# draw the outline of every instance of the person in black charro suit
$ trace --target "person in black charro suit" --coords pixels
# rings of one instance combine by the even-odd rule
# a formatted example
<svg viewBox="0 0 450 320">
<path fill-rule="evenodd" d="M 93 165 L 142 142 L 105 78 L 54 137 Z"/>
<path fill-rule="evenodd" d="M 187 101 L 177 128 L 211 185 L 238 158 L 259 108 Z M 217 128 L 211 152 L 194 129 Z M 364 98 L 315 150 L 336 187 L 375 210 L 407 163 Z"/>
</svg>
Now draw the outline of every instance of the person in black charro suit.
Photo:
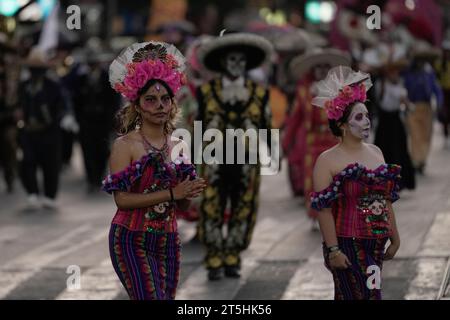
<svg viewBox="0 0 450 320">
<path fill-rule="evenodd" d="M 208 42 L 199 49 L 200 60 L 208 70 L 221 73 L 221 75 L 198 88 L 197 93 L 199 108 L 197 120 L 202 121 L 202 130 L 217 129 L 225 136 L 226 129 L 241 129 L 245 132 L 249 129 L 270 129 L 271 117 L 268 101 L 269 95 L 267 88 L 247 78 L 246 74 L 248 70 L 258 67 L 270 58 L 273 46 L 262 37 L 245 33 L 236 33 L 219 37 Z M 257 213 L 261 168 L 258 162 L 251 164 L 248 157 L 251 152 L 249 144 L 245 144 L 246 163 L 237 163 L 237 145 L 234 146 L 234 163 L 225 163 L 229 152 L 224 142 L 223 164 L 202 164 L 202 174 L 209 184 L 205 190 L 200 208 L 199 237 L 207 249 L 204 261 L 210 281 L 221 279 L 223 267 L 227 277 L 238 277 L 241 263 L 240 253 L 248 247 L 250 243 Z M 224 215 L 228 201 L 231 207 L 229 220 L 225 222 Z M 224 224 L 228 225 L 226 236 L 221 232 Z"/>
</svg>

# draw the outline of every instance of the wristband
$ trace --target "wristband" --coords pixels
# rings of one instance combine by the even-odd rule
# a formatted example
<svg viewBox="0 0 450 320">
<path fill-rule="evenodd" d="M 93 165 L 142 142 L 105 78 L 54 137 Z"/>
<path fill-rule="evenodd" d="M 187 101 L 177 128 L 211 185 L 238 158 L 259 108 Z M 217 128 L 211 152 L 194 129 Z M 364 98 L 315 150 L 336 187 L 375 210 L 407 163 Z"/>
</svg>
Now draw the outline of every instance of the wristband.
<svg viewBox="0 0 450 320">
<path fill-rule="evenodd" d="M 336 250 L 338 251 L 334 251 L 328 254 L 328 259 L 331 260 L 335 258 L 342 253 L 340 250 Z"/>
<path fill-rule="evenodd" d="M 339 246 L 335 245 L 337 246 L 331 246 L 327 248 L 328 253 L 334 252 L 339 250 Z"/>
<path fill-rule="evenodd" d="M 173 203 L 175 199 L 174 198 L 173 191 L 171 187 L 169 190 L 170 192 L 171 200 Z"/>
</svg>

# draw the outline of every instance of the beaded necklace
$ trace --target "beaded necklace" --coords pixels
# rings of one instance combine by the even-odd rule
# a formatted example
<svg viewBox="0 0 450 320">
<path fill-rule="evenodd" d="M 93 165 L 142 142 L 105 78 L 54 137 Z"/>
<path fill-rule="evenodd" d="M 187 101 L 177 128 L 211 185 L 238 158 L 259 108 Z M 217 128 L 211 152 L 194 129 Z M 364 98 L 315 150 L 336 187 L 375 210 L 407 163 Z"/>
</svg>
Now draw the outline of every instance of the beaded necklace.
<svg viewBox="0 0 450 320">
<path fill-rule="evenodd" d="M 153 152 L 160 153 L 163 157 L 163 158 L 165 162 L 168 156 L 168 148 L 167 137 L 168 136 L 164 135 L 165 141 L 164 145 L 160 148 L 158 148 L 151 144 L 148 140 L 144 135 L 140 129 L 139 132 L 146 146 L 146 150 L 148 153 Z"/>
</svg>

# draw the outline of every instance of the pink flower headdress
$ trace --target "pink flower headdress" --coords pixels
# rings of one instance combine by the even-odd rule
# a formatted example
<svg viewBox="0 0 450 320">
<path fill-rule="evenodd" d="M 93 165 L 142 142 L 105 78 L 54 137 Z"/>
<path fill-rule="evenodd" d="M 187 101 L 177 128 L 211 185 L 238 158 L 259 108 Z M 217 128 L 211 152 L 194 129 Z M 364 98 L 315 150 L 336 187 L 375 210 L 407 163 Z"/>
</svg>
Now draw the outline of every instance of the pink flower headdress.
<svg viewBox="0 0 450 320">
<path fill-rule="evenodd" d="M 184 73 L 185 63 L 185 59 L 175 46 L 166 43 L 151 41 L 152 42 L 136 43 L 127 48 L 111 63 L 109 71 L 109 78 L 112 88 L 130 101 L 134 101 L 138 98 L 140 89 L 144 87 L 147 82 L 152 79 L 158 79 L 163 81 L 170 87 L 174 94 L 186 83 L 186 78 Z"/>
<path fill-rule="evenodd" d="M 353 71 L 350 67 L 344 66 L 338 66 L 331 69 L 324 80 L 320 81 L 317 85 L 318 94 L 312 100 L 313 105 L 326 109 L 328 119 L 337 120 L 341 118 L 346 108 L 354 102 L 360 102 L 364 103 L 367 99 L 366 93 L 372 85 L 369 74 L 358 71 L 358 72 Z"/>
</svg>

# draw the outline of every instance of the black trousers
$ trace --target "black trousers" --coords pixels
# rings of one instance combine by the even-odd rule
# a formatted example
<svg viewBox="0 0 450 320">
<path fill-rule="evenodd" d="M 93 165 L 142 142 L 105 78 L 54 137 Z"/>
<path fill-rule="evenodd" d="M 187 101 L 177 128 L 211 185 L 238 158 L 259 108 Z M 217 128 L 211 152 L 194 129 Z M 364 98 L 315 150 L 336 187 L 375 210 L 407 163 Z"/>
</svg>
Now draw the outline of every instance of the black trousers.
<svg viewBox="0 0 450 320">
<path fill-rule="evenodd" d="M 2 128 L 0 128 L 0 166 L 2 167 L 3 171 L 4 178 L 8 188 L 8 190 L 12 190 L 13 182 L 17 171 L 16 167 L 17 161 L 16 162 L 17 136 L 17 131 L 15 126 L 6 126 L 6 125 Z"/>
<path fill-rule="evenodd" d="M 62 136 L 61 140 L 62 156 L 62 163 L 65 165 L 70 165 L 70 162 L 72 157 L 73 151 L 73 147 L 75 140 L 75 134 L 71 132 L 65 130 L 61 130 L 61 134 Z"/>
<path fill-rule="evenodd" d="M 207 269 L 214 269 L 224 266 L 241 266 L 240 253 L 248 248 L 252 237 L 257 215 L 260 180 L 260 165 L 220 165 L 215 169 L 208 165 L 204 166 L 203 174 L 209 183 L 204 193 L 200 208 L 199 237 L 206 247 L 206 255 L 204 259 L 204 263 Z M 228 229 L 226 237 L 222 233 L 222 227 L 224 223 L 224 213 L 229 199 L 231 207 L 231 214 L 227 225 Z"/>
<path fill-rule="evenodd" d="M 450 90 L 444 90 L 444 104 L 441 108 L 438 113 L 438 118 L 439 120 L 442 124 L 444 131 L 444 136 L 447 138 L 449 136 L 450 118 Z"/>
<path fill-rule="evenodd" d="M 79 141 L 82 148 L 85 168 L 88 181 L 91 186 L 96 186 L 100 187 L 105 174 L 108 159 L 110 151 L 109 148 L 109 134 L 110 132 L 109 127 L 104 127 L 98 124 L 88 123 L 90 124 L 81 124 L 80 126 Z"/>
<path fill-rule="evenodd" d="M 401 172 L 401 188 L 414 189 L 416 185 L 415 176 L 415 170 L 409 153 L 407 141 L 407 134 L 405 128 L 398 111 L 388 112 L 380 110 L 379 117 L 379 123 L 376 130 L 375 143 L 382 151 L 386 162 L 400 165 L 402 167 Z"/>
<path fill-rule="evenodd" d="M 59 175 L 61 166 L 62 140 L 61 131 L 56 129 L 43 132 L 22 132 L 19 139 L 23 154 L 23 158 L 20 167 L 20 172 L 22 183 L 28 194 L 39 194 L 39 191 L 37 175 L 38 169 L 42 169 L 44 184 L 44 195 L 49 198 L 54 199 L 57 195 L 59 179 Z"/>
</svg>

